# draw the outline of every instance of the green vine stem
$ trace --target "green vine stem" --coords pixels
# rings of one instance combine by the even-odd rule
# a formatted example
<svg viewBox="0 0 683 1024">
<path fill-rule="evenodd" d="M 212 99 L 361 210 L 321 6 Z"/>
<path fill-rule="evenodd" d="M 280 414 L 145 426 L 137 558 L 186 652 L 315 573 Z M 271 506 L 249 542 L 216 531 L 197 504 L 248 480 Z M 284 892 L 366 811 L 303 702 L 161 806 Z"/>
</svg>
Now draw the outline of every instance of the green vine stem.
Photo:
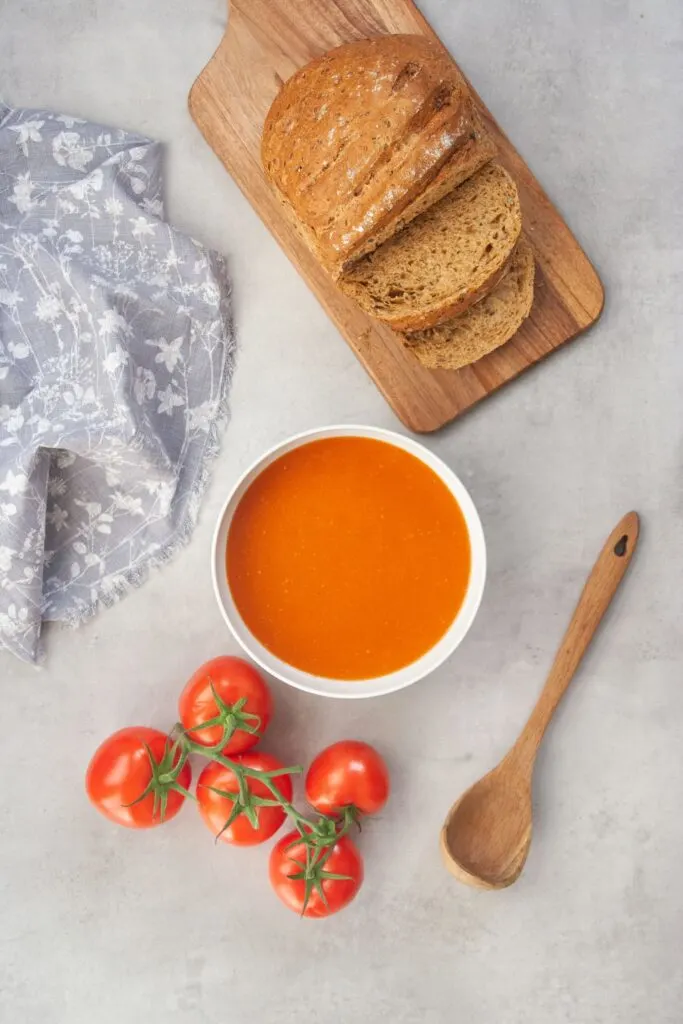
<svg viewBox="0 0 683 1024">
<path fill-rule="evenodd" d="M 243 807 L 248 819 L 254 826 L 253 809 L 259 806 L 280 806 L 296 827 L 300 837 L 296 842 L 303 842 L 307 849 L 307 868 L 322 868 L 336 842 L 358 823 L 358 811 L 352 806 L 345 807 L 338 817 L 322 814 L 313 819 L 298 811 L 291 802 L 284 797 L 274 780 L 285 775 L 301 774 L 304 769 L 299 765 L 264 771 L 247 766 L 223 754 L 224 749 L 235 730 L 236 717 L 246 715 L 243 711 L 244 702 L 238 702 L 239 707 L 226 705 L 217 698 L 220 715 L 188 731 L 178 722 L 171 732 L 172 746 L 168 756 L 164 758 L 165 773 L 160 777 L 157 766 L 153 764 L 153 774 L 171 788 L 178 788 L 177 778 L 192 753 L 219 764 L 232 772 L 237 780 L 238 793 L 223 793 Z M 224 734 L 218 744 L 206 746 L 191 739 L 188 735 L 219 724 L 223 726 Z M 272 795 L 272 801 L 250 795 L 247 783 L 248 778 L 260 781 Z M 221 831 L 226 828 L 237 815 L 232 813 Z M 258 728 L 251 727 L 248 731 L 260 736 Z M 313 850 L 317 850 L 317 856 L 309 856 Z M 179 751 L 178 762 L 174 762 Z"/>
<path fill-rule="evenodd" d="M 321 900 L 327 905 L 323 882 L 329 879 L 345 879 L 349 877 L 325 871 L 325 866 L 336 844 L 355 825 L 360 827 L 358 810 L 352 805 L 344 807 L 337 816 L 323 814 L 310 818 L 298 811 L 282 794 L 275 781 L 279 777 L 303 773 L 303 766 L 299 765 L 266 771 L 253 768 L 226 756 L 223 751 L 237 728 L 261 736 L 260 721 L 254 722 L 258 717 L 244 712 L 245 700 L 227 706 L 212 688 L 219 713 L 213 718 L 188 731 L 178 722 L 172 730 L 161 760 L 156 762 L 148 746 L 147 751 L 151 768 L 150 782 L 134 803 L 142 800 L 151 792 L 154 797 L 154 814 L 159 808 L 163 822 L 169 791 L 175 791 L 193 800 L 195 796 L 179 783 L 178 778 L 192 753 L 220 765 L 232 772 L 237 780 L 238 793 L 230 792 L 210 787 L 215 792 L 233 801 L 233 807 L 216 840 L 242 812 L 255 829 L 258 824 L 258 807 L 279 805 L 295 826 L 298 834 L 288 848 L 304 845 L 305 862 L 291 858 L 297 871 L 290 876 L 304 881 L 303 915 L 313 891 L 317 892 Z M 219 725 L 224 728 L 221 742 L 211 746 L 206 746 L 191 739 L 189 734 Z M 250 792 L 247 782 L 249 778 L 260 781 L 272 795 L 265 799 Z"/>
</svg>

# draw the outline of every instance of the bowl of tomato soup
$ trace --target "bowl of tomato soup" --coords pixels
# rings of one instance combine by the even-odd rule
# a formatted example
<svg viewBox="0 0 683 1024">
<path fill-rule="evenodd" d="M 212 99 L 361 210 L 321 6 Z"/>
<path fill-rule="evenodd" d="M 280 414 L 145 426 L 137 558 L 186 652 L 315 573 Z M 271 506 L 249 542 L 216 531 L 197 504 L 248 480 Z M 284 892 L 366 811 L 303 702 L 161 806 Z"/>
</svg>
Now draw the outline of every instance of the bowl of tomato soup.
<svg viewBox="0 0 683 1024">
<path fill-rule="evenodd" d="M 361 426 L 332 426 L 299 434 L 269 450 L 243 474 L 222 508 L 214 537 L 212 563 L 214 587 L 221 612 L 239 644 L 260 667 L 291 685 L 326 696 L 369 697 L 397 690 L 424 678 L 457 648 L 472 624 L 483 594 L 486 571 L 486 548 L 480 519 L 466 488 L 452 470 L 424 446 L 411 439 L 386 430 Z"/>
</svg>

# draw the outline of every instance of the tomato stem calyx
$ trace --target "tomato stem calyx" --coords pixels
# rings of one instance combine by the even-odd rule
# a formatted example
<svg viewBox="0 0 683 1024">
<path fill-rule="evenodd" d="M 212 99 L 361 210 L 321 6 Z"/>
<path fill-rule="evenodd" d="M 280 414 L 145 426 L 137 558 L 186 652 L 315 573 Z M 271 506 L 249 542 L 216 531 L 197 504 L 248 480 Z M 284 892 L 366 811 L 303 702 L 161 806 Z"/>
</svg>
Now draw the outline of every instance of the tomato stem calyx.
<svg viewBox="0 0 683 1024">
<path fill-rule="evenodd" d="M 219 713 L 212 718 L 183 731 L 186 735 L 191 732 L 197 733 L 210 728 L 222 727 L 223 734 L 219 742 L 211 746 L 200 745 L 206 757 L 213 752 L 220 752 L 225 748 L 236 731 L 241 731 L 259 737 L 262 731 L 262 723 L 261 716 L 244 711 L 247 702 L 247 698 L 242 697 L 233 704 L 226 703 L 219 695 L 213 682 L 210 681 L 211 692 Z"/>
<path fill-rule="evenodd" d="M 151 777 L 146 787 L 136 799 L 122 806 L 131 807 L 141 802 L 151 793 L 153 794 L 153 805 L 152 816 L 154 820 L 158 816 L 160 823 L 165 820 L 169 792 L 174 791 L 194 800 L 194 795 L 181 785 L 177 780 L 188 758 L 188 751 L 184 749 L 182 742 L 177 739 L 171 743 L 169 738 L 166 743 L 162 758 L 157 762 L 148 744 L 145 741 L 144 746 L 150 763 Z"/>
<path fill-rule="evenodd" d="M 300 870 L 289 875 L 292 880 L 299 880 L 304 882 L 304 894 L 302 905 L 301 916 L 303 917 L 314 889 L 325 906 L 329 906 L 323 883 L 326 880 L 351 881 L 351 876 L 331 872 L 324 870 L 325 864 L 331 855 L 334 847 L 324 850 L 307 845 L 305 846 L 306 858 L 305 864 L 293 857 L 289 857 L 292 862 Z M 293 845 L 300 845 L 300 839 Z"/>
</svg>

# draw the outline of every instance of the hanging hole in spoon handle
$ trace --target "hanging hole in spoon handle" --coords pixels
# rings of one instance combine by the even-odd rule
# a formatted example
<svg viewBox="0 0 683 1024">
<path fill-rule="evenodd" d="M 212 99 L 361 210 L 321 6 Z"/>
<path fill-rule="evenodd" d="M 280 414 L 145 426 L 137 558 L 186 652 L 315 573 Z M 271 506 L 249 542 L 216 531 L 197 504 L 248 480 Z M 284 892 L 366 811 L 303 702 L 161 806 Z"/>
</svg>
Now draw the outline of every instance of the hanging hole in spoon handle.
<svg viewBox="0 0 683 1024">
<path fill-rule="evenodd" d="M 627 554 L 628 540 L 628 535 L 624 533 L 614 546 L 614 554 L 618 557 L 623 557 Z"/>
</svg>

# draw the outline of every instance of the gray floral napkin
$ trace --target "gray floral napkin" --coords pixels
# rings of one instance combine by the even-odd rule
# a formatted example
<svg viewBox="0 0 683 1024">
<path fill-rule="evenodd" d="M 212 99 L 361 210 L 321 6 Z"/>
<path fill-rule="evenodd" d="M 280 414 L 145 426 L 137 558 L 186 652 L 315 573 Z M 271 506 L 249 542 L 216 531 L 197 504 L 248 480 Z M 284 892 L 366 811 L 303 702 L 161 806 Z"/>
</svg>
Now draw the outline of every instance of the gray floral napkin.
<svg viewBox="0 0 683 1024">
<path fill-rule="evenodd" d="M 215 454 L 234 358 L 227 273 L 222 259 L 163 222 L 159 145 L 148 138 L 47 112 L 11 109 L 0 104 L 0 645 L 28 660 L 37 658 L 42 620 L 80 621 L 142 580 L 148 568 L 169 558 L 191 532 L 205 480 L 207 458 Z"/>
</svg>

